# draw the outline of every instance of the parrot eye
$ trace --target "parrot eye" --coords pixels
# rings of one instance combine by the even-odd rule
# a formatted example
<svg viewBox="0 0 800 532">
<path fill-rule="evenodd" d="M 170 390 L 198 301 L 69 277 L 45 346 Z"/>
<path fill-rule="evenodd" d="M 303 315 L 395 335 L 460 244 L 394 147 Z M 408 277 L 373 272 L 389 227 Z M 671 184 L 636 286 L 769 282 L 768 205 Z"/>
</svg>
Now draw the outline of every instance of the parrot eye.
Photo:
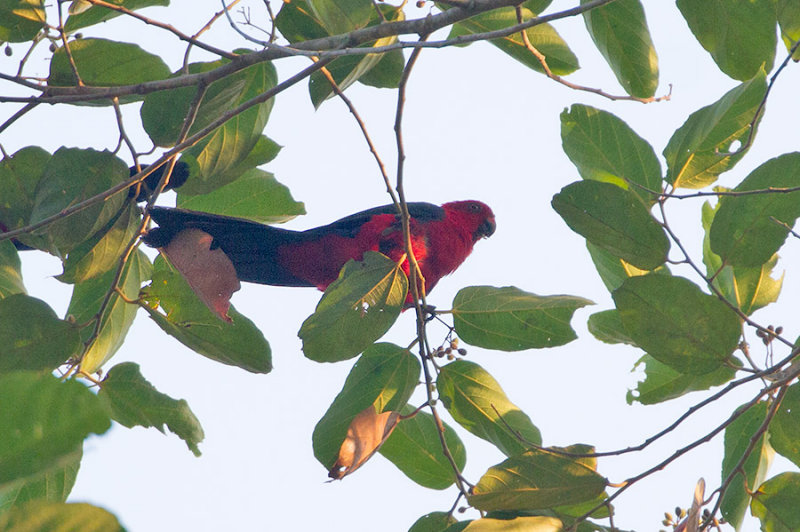
<svg viewBox="0 0 800 532">
<path fill-rule="evenodd" d="M 471 212 L 477 213 L 481 212 L 481 207 L 479 204 L 475 203 L 471 203 L 467 206 Z"/>
</svg>

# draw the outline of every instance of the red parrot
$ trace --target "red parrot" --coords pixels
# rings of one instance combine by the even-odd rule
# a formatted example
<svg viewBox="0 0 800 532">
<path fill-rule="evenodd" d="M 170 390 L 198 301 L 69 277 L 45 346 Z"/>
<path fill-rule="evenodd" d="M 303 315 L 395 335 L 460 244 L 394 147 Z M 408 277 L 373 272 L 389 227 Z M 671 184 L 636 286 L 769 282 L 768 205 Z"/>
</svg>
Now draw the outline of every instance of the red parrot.
<svg viewBox="0 0 800 532">
<path fill-rule="evenodd" d="M 191 229 L 199 230 L 208 235 L 206 244 L 212 250 L 221 249 L 233 265 L 237 279 L 242 281 L 281 286 L 310 286 L 323 290 L 336 279 L 342 266 L 350 259 L 361 260 L 365 251 L 377 251 L 398 262 L 404 253 L 401 224 L 395 205 L 385 205 L 350 215 L 327 225 L 302 231 L 288 230 L 237 218 L 177 209 L 157 207 L 150 210 L 150 215 L 159 227 L 150 230 L 143 239 L 151 247 L 164 248 L 181 232 Z M 415 202 L 408 205 L 413 250 L 425 281 L 426 292 L 430 292 L 442 277 L 451 273 L 466 259 L 479 239 L 492 236 L 496 226 L 493 211 L 480 201 L 456 201 L 437 206 L 429 203 Z M 407 275 L 409 270 L 407 260 L 403 268 Z"/>
</svg>

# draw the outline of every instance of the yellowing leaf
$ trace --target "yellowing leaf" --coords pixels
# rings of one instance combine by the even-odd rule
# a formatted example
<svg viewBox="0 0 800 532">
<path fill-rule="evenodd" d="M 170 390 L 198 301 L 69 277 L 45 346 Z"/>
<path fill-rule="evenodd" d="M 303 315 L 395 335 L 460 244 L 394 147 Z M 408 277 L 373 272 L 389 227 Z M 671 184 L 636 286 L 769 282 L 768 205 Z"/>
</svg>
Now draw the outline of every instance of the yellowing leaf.
<svg viewBox="0 0 800 532">
<path fill-rule="evenodd" d="M 382 445 L 397 425 L 399 412 L 389 411 L 378 414 L 374 406 L 370 405 L 357 415 L 352 421 L 348 429 L 346 437 L 341 446 L 337 460 L 329 472 L 329 477 L 338 480 L 352 473 L 367 461 Z"/>
</svg>

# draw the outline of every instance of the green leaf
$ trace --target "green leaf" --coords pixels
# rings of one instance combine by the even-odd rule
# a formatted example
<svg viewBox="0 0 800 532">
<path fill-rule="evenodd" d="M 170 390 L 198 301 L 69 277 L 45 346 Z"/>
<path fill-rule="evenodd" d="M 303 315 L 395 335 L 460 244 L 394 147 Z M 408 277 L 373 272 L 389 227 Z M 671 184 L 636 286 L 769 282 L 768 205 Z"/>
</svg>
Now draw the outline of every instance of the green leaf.
<svg viewBox="0 0 800 532">
<path fill-rule="evenodd" d="M 8 487 L 10 482 L 42 473 L 51 468 L 71 462 L 75 454 L 79 453 L 83 439 L 91 433 L 102 434 L 110 427 L 110 420 L 104 404 L 82 384 L 74 380 L 62 381 L 52 375 L 27 372 L 14 372 L 0 377 L 0 403 L 3 407 L 0 411 L 0 434 L 4 435 L 0 440 L 0 490 Z"/>
<path fill-rule="evenodd" d="M 244 164 L 253 150 L 257 148 L 271 111 L 275 99 L 271 99 L 246 110 L 213 131 L 201 141 L 184 151 L 182 158 L 190 167 L 190 177 L 180 190 L 183 195 L 196 195 L 210 192 L 233 181 L 251 167 Z M 271 62 L 257 64 L 228 76 L 211 84 L 207 89 L 189 133 L 193 134 L 202 129 L 231 109 L 273 88 L 277 83 L 277 74 Z M 141 109 L 143 127 L 155 144 L 162 146 L 174 145 L 196 93 L 195 87 L 185 87 L 176 89 L 147 94 Z M 188 66 L 189 73 L 206 72 L 225 65 L 228 60 L 220 60 L 212 63 L 193 63 Z M 181 70 L 172 76 L 184 74 Z"/>
<path fill-rule="evenodd" d="M 626 399 L 629 405 L 635 402 L 646 405 L 655 404 L 682 396 L 689 392 L 694 391 L 704 390 L 727 383 L 735 377 L 736 370 L 727 366 L 723 366 L 706 374 L 698 375 L 691 373 L 682 373 L 648 355 L 643 355 L 635 365 L 634 372 L 644 365 L 644 380 L 639 381 L 635 390 L 628 391 Z"/>
<path fill-rule="evenodd" d="M 408 532 L 443 532 L 451 525 L 458 522 L 450 513 L 438 511 L 440 512 L 432 512 L 421 517 L 412 525 Z"/>
<path fill-rule="evenodd" d="M 784 472 L 762 483 L 753 496 L 750 508 L 753 515 L 761 521 L 761 529 L 770 532 L 792 532 L 800 529 L 800 508 L 797 503 L 800 498 L 800 473 L 792 472 Z"/>
<path fill-rule="evenodd" d="M 31 501 L 22 506 L 0 515 L 0 529 L 6 532 L 126 532 L 114 516 L 106 510 L 86 503 L 68 503 L 41 501 Z"/>
<path fill-rule="evenodd" d="M 100 6 L 92 5 L 85 10 L 77 14 L 70 14 L 65 23 L 65 31 L 71 33 L 79 29 L 110 20 L 122 14 L 122 12 Z M 147 7 L 154 6 L 165 6 L 169 5 L 169 0 L 106 0 L 107 2 L 127 9 L 133 11 Z"/>
<path fill-rule="evenodd" d="M 295 43 L 308 40 L 327 37 L 328 33 L 322 25 L 322 23 L 311 10 L 311 8 L 306 0 L 294 0 L 291 2 L 283 2 L 279 12 L 275 19 L 276 26 L 282 35 L 291 43 Z"/>
<path fill-rule="evenodd" d="M 386 333 L 399 316 L 405 302 L 408 288 L 408 281 L 399 264 L 376 252 L 366 252 L 361 262 L 349 261 L 344 265 L 337 279 L 327 288 L 314 313 L 304 321 L 298 334 L 303 342 L 303 351 L 306 357 L 317 362 L 334 362 L 353 358 Z"/>
<path fill-rule="evenodd" d="M 791 50 L 800 38 L 800 6 L 793 0 L 777 0 L 777 18 L 780 26 L 781 36 L 788 51 Z M 800 60 L 800 51 L 795 50 L 792 59 L 796 61 Z"/>
<path fill-rule="evenodd" d="M 540 53 L 546 57 L 548 66 L 552 73 L 558 75 L 567 75 L 579 69 L 579 61 L 551 24 L 539 24 L 525 30 L 528 40 Z M 518 21 L 514 7 L 504 7 L 483 13 L 454 24 L 449 38 L 504 29 L 516 25 Z M 489 41 L 503 51 L 526 66 L 538 72 L 543 73 L 544 69 L 534 54 L 530 52 L 518 32 L 511 35 Z M 527 21 L 534 17 L 535 13 L 528 8 L 522 7 L 522 20 Z M 443 4 L 437 4 L 437 7 L 446 8 Z"/>
<path fill-rule="evenodd" d="M 50 157 L 36 188 L 35 199 L 29 222 L 36 223 L 52 215 L 56 215 L 80 202 L 105 191 L 129 177 L 129 170 L 124 162 L 109 151 L 98 151 L 90 149 L 66 148 L 62 147 Z M 60 219 L 35 233 L 46 237 L 49 243 L 47 250 L 60 255 L 68 253 L 105 226 L 118 215 L 126 200 L 125 194 L 117 194 L 104 201 L 96 203 L 65 218 Z"/>
<path fill-rule="evenodd" d="M 608 482 L 591 467 L 581 461 L 545 450 L 530 450 L 522 454 L 509 458 L 488 470 L 477 483 L 468 499 L 471 505 L 482 511 L 532 509 L 543 509 L 561 505 L 575 504 L 594 498 L 605 489 Z"/>
<path fill-rule="evenodd" d="M 413 417 L 401 419 L 392 433 L 379 450 L 382 455 L 393 463 L 412 480 L 423 487 L 442 490 L 452 485 L 455 480 L 455 474 L 449 461 L 444 454 L 439 436 L 439 429 L 431 414 L 419 410 Z M 446 444 L 460 472 L 464 468 L 466 461 L 466 449 L 455 431 L 447 423 L 442 423 Z M 416 410 L 407 404 L 400 412 L 405 417 Z"/>
<path fill-rule="evenodd" d="M 28 501 L 37 500 L 64 502 L 72 490 L 79 470 L 83 453 L 82 446 L 78 446 L 77 451 L 60 461 L 60 466 L 48 469 L 44 473 L 26 478 L 25 480 L 12 483 L 12 487 L 5 490 L 0 490 L 0 516 L 11 508 L 17 507 Z"/>
<path fill-rule="evenodd" d="M 641 98 L 648 98 L 654 95 L 658 85 L 658 59 L 652 42 L 643 7 L 640 0 L 618 0 L 607 5 L 584 12 L 583 16 L 587 29 L 595 44 L 611 68 L 620 84 L 629 95 Z M 590 0 L 581 0 L 581 5 L 585 4 Z"/>
<path fill-rule="evenodd" d="M 607 289 L 611 292 L 619 287 L 627 278 L 631 277 L 644 275 L 650 273 L 671 275 L 671 273 L 665 264 L 653 270 L 642 270 L 615 256 L 608 251 L 593 244 L 587 240 L 586 245 L 596 269 Z"/>
<path fill-rule="evenodd" d="M 68 41 L 69 50 L 81 81 L 84 85 L 101 87 L 131 85 L 165 79 L 171 75 L 169 69 L 161 58 L 144 50 L 135 44 L 95 38 Z M 77 86 L 78 82 L 64 46 L 56 50 L 50 63 L 50 69 L 47 84 L 51 86 Z M 95 105 L 111 105 L 111 99 L 93 101 Z M 122 100 L 130 102 L 141 98 L 133 95 Z"/>
<path fill-rule="evenodd" d="M 398 88 L 405 65 L 405 58 L 401 50 L 393 50 L 381 55 L 380 59 L 374 67 L 362 75 L 358 80 L 360 83 L 377 88 Z"/>
<path fill-rule="evenodd" d="M 31 40 L 46 26 L 46 16 L 43 0 L 0 0 L 0 42 L 23 42 Z"/>
<path fill-rule="evenodd" d="M 622 343 L 636 346 L 635 342 L 629 337 L 622 324 L 618 311 L 614 309 L 595 313 L 590 316 L 587 323 L 589 331 L 599 340 L 605 343 L 612 344 Z"/>
<path fill-rule="evenodd" d="M 366 26 L 374 13 L 374 5 L 368 0 L 306 0 L 315 16 L 330 35 L 344 34 Z"/>
<path fill-rule="evenodd" d="M 612 295 L 619 313 L 623 326 L 632 340 L 654 358 L 682 373 L 705 374 L 721 368 L 737 346 L 741 332 L 741 324 L 737 315 L 716 297 L 704 293 L 693 283 L 683 278 L 661 275 L 647 275 L 627 279 Z"/>
<path fill-rule="evenodd" d="M 774 453 L 763 433 L 753 450 L 742 466 L 747 478 L 742 476 L 741 472 L 735 476 L 722 497 L 720 509 L 723 516 L 727 522 L 737 530 L 740 529 L 745 512 L 751 501 L 751 497 L 747 490 L 762 483 L 770 466 Z M 724 441 L 724 454 L 722 464 L 722 479 L 725 480 L 733 471 L 760 427 L 766 418 L 768 406 L 766 402 L 759 402 L 734 421 L 725 430 Z"/>
<path fill-rule="evenodd" d="M 677 188 L 702 188 L 714 182 L 720 174 L 732 168 L 743 156 L 747 150 L 730 155 L 727 153 L 737 150 L 741 143 L 747 142 L 750 132 L 750 124 L 766 92 L 766 74 L 762 69 L 750 80 L 729 91 L 717 101 L 692 113 L 682 126 L 674 132 L 663 152 L 668 165 L 667 180 Z"/>
<path fill-rule="evenodd" d="M 495 519 L 486 517 L 475 520 L 471 522 L 464 528 L 464 532 L 559 532 L 563 530 L 563 523 L 558 519 L 553 517 L 541 516 L 522 516 L 511 519 Z"/>
<path fill-rule="evenodd" d="M 179 208 L 244 218 L 263 223 L 281 223 L 306 213 L 304 204 L 293 199 L 288 188 L 277 181 L 271 173 L 255 168 L 248 171 L 232 182 L 207 194 L 186 197 L 179 193 L 177 204 Z"/>
<path fill-rule="evenodd" d="M 630 190 L 646 204 L 654 204 L 654 195 L 646 191 L 661 192 L 661 166 L 651 145 L 639 136 L 623 121 L 611 113 L 580 104 L 574 104 L 571 108 L 561 113 L 561 133 L 563 149 L 584 179 L 608 182 Z M 615 3 L 606 7 L 613 7 Z"/>
<path fill-rule="evenodd" d="M 194 351 L 213 360 L 228 365 L 236 366 L 254 373 L 268 373 L 272 369 L 270 348 L 263 335 L 251 321 L 231 307 L 228 314 L 233 320 L 229 323 L 223 321 L 209 310 L 207 306 L 199 300 L 182 276 L 161 257 L 158 257 L 154 264 L 153 282 L 142 290 L 142 298 L 150 304 L 145 309 L 160 328 Z M 166 314 L 159 312 L 155 306 L 160 306 Z"/>
<path fill-rule="evenodd" d="M 492 443 L 502 452 L 508 456 L 516 455 L 525 451 L 532 444 L 537 445 L 541 444 L 541 435 L 528 416 L 509 400 L 496 380 L 480 366 L 474 363 L 462 360 L 457 360 L 442 367 L 437 380 L 437 387 L 441 399 L 455 421 L 475 435 Z M 521 442 L 520 436 L 526 440 Z"/>
<path fill-rule="evenodd" d="M 465 342 L 479 347 L 509 351 L 558 346 L 573 341 L 577 337 L 570 325 L 570 320 L 576 309 L 594 303 L 585 299 L 568 295 L 540 296 L 525 292 L 515 287 L 474 286 L 461 289 L 454 298 L 452 311 L 456 333 Z"/>
<path fill-rule="evenodd" d="M 10 240 L 0 241 L 0 299 L 16 294 L 25 294 L 26 290 L 23 282 L 21 270 L 21 264 L 18 253 Z"/>
<path fill-rule="evenodd" d="M 80 368 L 86 373 L 91 374 L 101 368 L 121 347 L 140 307 L 125 301 L 116 292 L 111 295 L 106 311 L 102 317 L 97 336 L 82 356 Z M 110 271 L 99 277 L 85 281 L 75 286 L 67 312 L 78 323 L 89 323 L 81 331 L 84 343 L 89 340 L 95 329 L 96 323 L 94 319 L 113 282 L 115 271 Z M 119 285 L 119 289 L 127 299 L 136 300 L 143 282 L 151 278 L 152 268 L 148 258 L 142 251 L 138 251 L 130 257 L 123 270 Z"/>
<path fill-rule="evenodd" d="M 769 443 L 778 453 L 791 461 L 796 465 L 800 466 L 800 383 L 796 382 L 788 387 L 774 418 L 769 426 Z"/>
<path fill-rule="evenodd" d="M 204 433 L 200 423 L 185 400 L 176 400 L 156 390 L 154 386 L 141 375 L 138 364 L 127 362 L 116 365 L 110 369 L 106 377 L 102 382 L 99 396 L 106 399 L 110 405 L 112 419 L 129 428 L 136 426 L 154 427 L 164 434 L 164 426 L 183 440 L 195 456 L 201 455 L 198 445 L 204 438 Z"/>
<path fill-rule="evenodd" d="M 377 66 L 384 56 L 383 54 L 369 54 L 340 57 L 325 66 L 342 92 Z M 309 91 L 313 105 L 317 108 L 326 100 L 334 96 L 335 92 L 326 76 L 321 72 L 313 72 L 309 79 Z M 384 3 L 380 8 L 386 21 L 397 21 L 404 20 L 404 13 L 402 9 Z M 397 41 L 397 36 L 392 35 L 375 41 L 368 46 L 376 47 L 390 45 Z M 376 15 L 373 7 L 369 26 L 380 24 L 384 21 Z"/>
<path fill-rule="evenodd" d="M 789 229 L 800 215 L 800 190 L 791 193 L 769 192 L 739 196 L 728 196 L 720 198 L 720 205 L 710 229 L 710 249 L 727 263 L 736 266 L 762 268 L 785 242 Z M 782 155 L 766 162 L 754 170 L 733 192 L 742 192 L 775 188 L 780 189 L 800 186 L 800 153 L 795 152 Z"/>
<path fill-rule="evenodd" d="M 746 80 L 752 78 L 762 66 L 767 71 L 771 70 L 774 60 L 776 45 L 776 36 L 775 32 L 776 18 L 775 3 L 771 1 L 731 0 L 677 0 L 677 5 L 692 32 L 700 43 L 710 54 L 722 72 L 736 80 Z"/>
<path fill-rule="evenodd" d="M 64 263 L 64 272 L 58 278 L 61 282 L 70 283 L 76 283 L 97 277 L 109 271 L 116 265 L 127 246 L 137 234 L 141 221 L 141 215 L 135 203 L 129 202 L 107 226 L 99 231 L 91 238 L 80 244 L 71 251 Z"/>
<path fill-rule="evenodd" d="M 666 260 L 669 247 L 669 241 L 663 229 L 652 216 L 647 208 L 634 193 L 612 184 L 595 181 L 579 181 L 565 187 L 553 197 L 551 205 L 572 230 L 583 236 L 589 241 L 638 268 L 650 270 L 662 265 Z"/>
<path fill-rule="evenodd" d="M 370 405 L 374 405 L 377 413 L 400 410 L 407 402 L 419 381 L 421 368 L 418 360 L 408 350 L 389 343 L 378 343 L 369 347 L 353 366 L 342 389 L 315 428 L 312 438 L 315 457 L 329 470 L 334 465 L 350 424 L 354 417 Z"/>
<path fill-rule="evenodd" d="M 0 300 L 0 375 L 16 370 L 53 370 L 71 357 L 79 354 L 82 346 L 77 329 L 67 322 L 58 319 L 55 313 L 44 301 L 22 294 L 15 294 Z"/>
<path fill-rule="evenodd" d="M 40 147 L 30 146 L 21 149 L 9 157 L 5 157 L 0 163 L 0 230 L 10 230 L 19 228 L 27 225 L 35 202 L 36 187 L 51 155 Z M 44 247 L 46 241 L 42 236 L 20 235 L 17 239 L 33 247 Z"/>
</svg>

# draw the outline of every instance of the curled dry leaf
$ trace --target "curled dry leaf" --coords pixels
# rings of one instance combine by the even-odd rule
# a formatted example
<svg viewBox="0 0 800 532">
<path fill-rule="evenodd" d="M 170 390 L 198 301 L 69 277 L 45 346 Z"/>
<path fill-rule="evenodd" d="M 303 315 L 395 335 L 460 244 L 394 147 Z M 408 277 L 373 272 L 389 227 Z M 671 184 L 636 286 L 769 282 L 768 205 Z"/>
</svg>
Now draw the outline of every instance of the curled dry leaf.
<svg viewBox="0 0 800 532">
<path fill-rule="evenodd" d="M 190 228 L 180 231 L 161 251 L 175 268 L 183 275 L 194 292 L 208 308 L 224 321 L 231 322 L 228 313 L 231 295 L 241 287 L 233 264 L 220 248 L 212 249 L 213 237 L 202 230 Z"/>
<path fill-rule="evenodd" d="M 356 416 L 352 421 L 348 429 L 347 434 L 340 448 L 337 460 L 329 472 L 329 477 L 333 479 L 340 479 L 356 470 L 374 454 L 386 440 L 399 422 L 399 412 L 389 411 L 377 414 L 374 405 L 370 405 Z"/>
</svg>

